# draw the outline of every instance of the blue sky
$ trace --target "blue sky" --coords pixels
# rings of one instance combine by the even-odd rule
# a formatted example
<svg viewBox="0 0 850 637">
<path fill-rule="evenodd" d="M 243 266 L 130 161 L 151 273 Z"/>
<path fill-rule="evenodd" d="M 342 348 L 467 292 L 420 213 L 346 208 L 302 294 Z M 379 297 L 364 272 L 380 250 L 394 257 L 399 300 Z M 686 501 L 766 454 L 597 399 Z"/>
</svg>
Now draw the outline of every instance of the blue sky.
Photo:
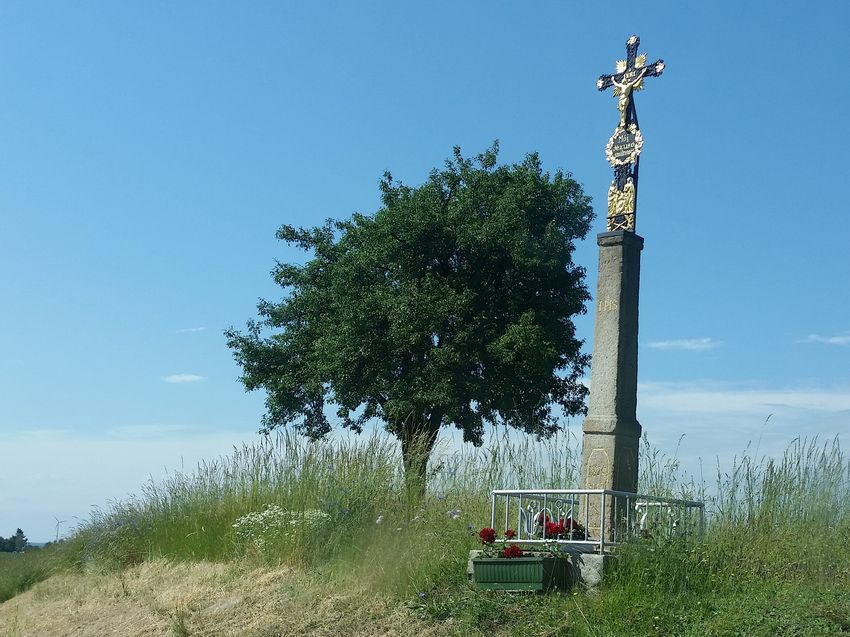
<svg viewBox="0 0 850 637">
<path fill-rule="evenodd" d="M 639 418 L 653 443 L 671 453 L 684 433 L 679 453 L 686 467 L 727 458 L 761 436 L 761 450 L 775 454 L 797 435 L 845 436 L 850 429 L 850 252 L 847 237 L 850 129 L 846 124 L 850 87 L 842 80 L 850 6 L 846 2 L 604 3 L 413 3 L 7 2 L 0 5 L 0 335 L 0 536 L 22 527 L 32 540 L 43 540 L 85 518 L 90 508 L 137 491 L 143 481 L 228 451 L 231 445 L 256 437 L 263 396 L 244 394 L 221 330 L 254 317 L 257 298 L 279 296 L 268 274 L 275 261 L 297 257 L 273 237 L 281 223 L 310 224 L 377 209 L 379 176 L 387 169 L 404 182 L 417 185 L 459 145 L 471 155 L 500 139 L 503 163 L 537 150 L 546 168 L 572 171 L 602 212 L 611 171 L 604 158 L 604 145 L 617 122 L 616 99 L 595 90 L 595 80 L 624 56 L 626 37 L 636 32 L 650 61 L 663 57 L 668 68 L 636 97 L 644 138 L 637 231 L 645 238 L 641 287 Z M 593 236 L 576 250 L 595 290 L 596 246 Z M 591 350 L 593 311 L 576 322 Z"/>
</svg>

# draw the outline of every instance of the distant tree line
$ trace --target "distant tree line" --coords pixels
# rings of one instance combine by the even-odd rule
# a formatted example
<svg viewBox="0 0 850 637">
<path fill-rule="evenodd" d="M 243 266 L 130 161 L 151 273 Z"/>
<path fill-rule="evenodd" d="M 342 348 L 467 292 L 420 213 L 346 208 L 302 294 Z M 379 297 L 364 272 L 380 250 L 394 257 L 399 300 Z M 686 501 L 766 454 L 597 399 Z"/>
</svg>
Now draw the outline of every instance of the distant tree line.
<svg viewBox="0 0 850 637">
<path fill-rule="evenodd" d="M 0 537 L 0 552 L 21 552 L 26 548 L 28 541 L 22 529 L 18 528 L 15 534 L 7 538 Z"/>
</svg>

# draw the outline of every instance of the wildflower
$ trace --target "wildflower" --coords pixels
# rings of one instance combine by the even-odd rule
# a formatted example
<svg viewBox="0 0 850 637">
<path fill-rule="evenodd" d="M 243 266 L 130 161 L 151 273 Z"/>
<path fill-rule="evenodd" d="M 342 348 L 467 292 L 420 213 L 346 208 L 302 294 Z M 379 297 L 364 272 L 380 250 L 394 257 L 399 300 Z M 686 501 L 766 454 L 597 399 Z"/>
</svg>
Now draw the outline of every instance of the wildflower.
<svg viewBox="0 0 850 637">
<path fill-rule="evenodd" d="M 419 591 L 418 596 L 420 600 L 424 600 L 426 597 L 426 593 L 424 592 L 420 592 Z"/>
<path fill-rule="evenodd" d="M 447 514 L 450 518 L 454 520 L 459 519 L 459 518 L 461 514 L 461 510 L 459 509 L 452 509 L 447 512 Z"/>
<path fill-rule="evenodd" d="M 379 515 L 375 521 L 375 524 L 378 525 L 382 524 L 384 520 L 384 516 L 383 515 Z"/>
<path fill-rule="evenodd" d="M 479 533 L 479 537 L 483 544 L 487 545 L 495 543 L 495 529 L 487 527 L 482 529 Z"/>
<path fill-rule="evenodd" d="M 238 539 L 244 542 L 252 544 L 257 548 L 261 549 L 266 546 L 269 540 L 282 540 L 289 537 L 295 537 L 303 533 L 315 533 L 325 527 L 330 518 L 328 514 L 322 511 L 314 509 L 308 509 L 302 512 L 298 511 L 286 511 L 276 505 L 266 505 L 262 511 L 252 511 L 239 518 L 232 526 Z"/>
</svg>

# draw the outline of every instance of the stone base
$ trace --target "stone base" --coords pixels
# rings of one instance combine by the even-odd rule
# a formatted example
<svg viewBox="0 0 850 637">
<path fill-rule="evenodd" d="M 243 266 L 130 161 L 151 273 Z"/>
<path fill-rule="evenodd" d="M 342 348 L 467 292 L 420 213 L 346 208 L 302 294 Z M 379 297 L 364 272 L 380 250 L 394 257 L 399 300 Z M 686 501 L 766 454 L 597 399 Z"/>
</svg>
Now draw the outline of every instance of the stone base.
<svg viewBox="0 0 850 637">
<path fill-rule="evenodd" d="M 613 556 L 606 554 L 601 555 L 597 553 L 589 552 L 563 545 L 561 549 L 562 553 L 568 554 L 573 572 L 571 579 L 588 592 L 593 592 L 603 582 L 604 574 Z M 467 575 L 470 582 L 474 581 L 474 574 L 472 560 L 481 554 L 482 550 L 470 550 L 467 567 Z"/>
<path fill-rule="evenodd" d="M 638 479 L 639 436 L 601 433 L 586 430 L 583 437 L 582 454 L 582 489 L 611 489 L 633 493 L 637 491 Z"/>
</svg>

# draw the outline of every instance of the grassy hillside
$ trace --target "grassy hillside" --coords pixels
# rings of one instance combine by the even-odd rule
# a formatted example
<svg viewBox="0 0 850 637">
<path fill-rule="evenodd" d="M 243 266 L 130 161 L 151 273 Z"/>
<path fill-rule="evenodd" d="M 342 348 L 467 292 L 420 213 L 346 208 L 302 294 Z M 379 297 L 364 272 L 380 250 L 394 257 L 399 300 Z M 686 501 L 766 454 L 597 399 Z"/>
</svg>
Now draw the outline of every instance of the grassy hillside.
<svg viewBox="0 0 850 637">
<path fill-rule="evenodd" d="M 0 552 L 0 603 L 11 598 L 50 576 L 52 573 L 74 567 L 75 553 L 63 551 L 63 545 L 50 545 L 44 548 L 34 548 L 22 553 L 14 553 Z"/>
<path fill-rule="evenodd" d="M 705 540 L 697 544 L 650 542 L 624 548 L 600 592 L 520 596 L 474 591 L 464 579 L 468 549 L 477 547 L 476 531 L 489 520 L 489 490 L 495 486 L 574 487 L 577 461 L 564 440 L 545 443 L 498 438 L 486 449 L 437 459 L 432 463 L 427 500 L 415 508 L 403 489 L 397 447 L 385 438 L 318 444 L 283 434 L 161 484 L 149 484 L 138 497 L 94 516 L 63 549 L 63 559 L 50 567 L 60 574 L 0 605 L 0 636 L 91 634 L 259 635 L 310 634 L 571 635 L 839 635 L 850 631 L 850 466 L 837 444 L 795 443 L 781 459 L 759 462 L 745 456 L 708 487 L 677 479 L 676 465 L 645 448 L 642 460 L 643 488 L 665 495 L 706 497 L 711 514 Z M 139 632 L 121 630 L 121 616 L 132 617 Z M 8 578 L 0 562 L 0 591 Z"/>
</svg>

